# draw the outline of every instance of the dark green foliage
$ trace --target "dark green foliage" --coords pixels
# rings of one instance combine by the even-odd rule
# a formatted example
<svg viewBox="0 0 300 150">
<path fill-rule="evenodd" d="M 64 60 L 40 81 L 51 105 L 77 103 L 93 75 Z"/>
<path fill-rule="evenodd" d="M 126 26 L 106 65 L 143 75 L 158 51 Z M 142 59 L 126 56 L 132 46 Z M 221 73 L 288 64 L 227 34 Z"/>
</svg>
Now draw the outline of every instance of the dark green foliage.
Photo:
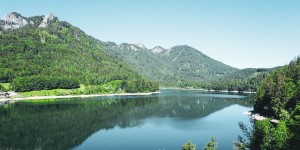
<svg viewBox="0 0 300 150">
<path fill-rule="evenodd" d="M 289 140 L 289 145 L 290 149 L 299 149 L 300 145 L 300 106 L 299 103 L 291 114 L 291 118 L 289 119 L 288 126 L 289 129 L 291 134 L 291 138 Z"/>
<path fill-rule="evenodd" d="M 272 116 L 279 118 L 282 110 L 287 110 L 294 109 L 299 100 L 300 96 L 299 92 L 300 86 L 300 58 L 295 59 L 297 60 L 292 61 L 289 65 L 269 74 L 262 82 L 259 88 L 258 88 L 254 107 L 254 111 L 258 112 L 265 115 Z"/>
<path fill-rule="evenodd" d="M 218 80 L 223 81 L 241 81 L 248 78 L 255 78 L 262 75 L 262 74 L 266 73 L 270 71 L 276 70 L 276 68 L 267 69 L 265 68 L 245 68 L 247 69 L 242 69 L 230 74 L 228 74 Z"/>
<path fill-rule="evenodd" d="M 272 123 L 268 120 L 264 120 L 262 121 L 256 121 L 254 125 L 253 135 L 252 139 L 251 148 L 254 149 L 270 149 L 268 150 L 277 149 L 287 149 L 287 142 L 290 134 L 286 126 L 286 124 L 285 122 L 281 122 L 275 125 L 271 124 Z"/>
<path fill-rule="evenodd" d="M 245 139 L 240 136 L 238 138 L 238 142 L 237 140 L 234 144 L 234 148 L 240 150 L 251 149 L 272 150 L 289 149 L 290 145 L 289 146 L 289 141 L 291 138 L 292 133 L 290 131 L 287 126 L 287 122 L 283 121 L 282 121 L 277 124 L 271 123 L 270 120 L 263 120 L 261 121 L 255 121 L 254 120 L 252 129 L 248 129 L 244 124 L 240 122 L 239 125 L 243 132 L 246 139 Z"/>
<path fill-rule="evenodd" d="M 41 90 L 60 89 L 72 89 L 79 88 L 80 86 L 79 81 L 75 79 L 66 78 L 58 77 L 46 77 L 34 76 L 30 76 L 28 77 L 18 77 L 14 79 L 13 78 L 12 84 L 15 89 L 15 91 L 20 92 L 32 91 L 37 90 Z"/>
<path fill-rule="evenodd" d="M 217 149 L 217 145 L 216 138 L 215 139 L 214 135 L 204 148 L 204 150 L 216 150 Z"/>
<path fill-rule="evenodd" d="M 256 92 L 257 88 L 259 85 L 261 80 L 265 78 L 266 75 L 269 71 L 278 69 L 279 68 L 265 69 L 253 69 L 249 68 L 251 69 L 247 69 L 239 70 L 237 71 L 220 78 L 216 81 L 211 81 L 201 82 L 191 81 L 189 82 L 183 81 L 175 83 L 173 82 L 166 84 L 163 85 L 167 86 L 185 88 L 200 88 L 210 90 L 220 91 L 222 90 L 226 91 L 251 92 Z"/>
<path fill-rule="evenodd" d="M 7 90 L 3 87 L 5 86 L 0 85 L 0 91 L 5 91 Z"/>
<path fill-rule="evenodd" d="M 131 81 L 125 80 L 123 81 L 121 86 L 123 90 L 124 88 L 126 92 L 130 93 L 141 92 L 145 92 L 158 91 L 159 89 L 159 84 L 156 82 L 152 82 L 142 79 L 139 79 Z"/>
<path fill-rule="evenodd" d="M 215 150 L 217 149 L 217 145 L 216 138 L 213 136 L 211 139 L 203 149 L 206 150 Z M 189 141 L 183 145 L 182 146 L 182 150 L 196 150 L 196 145 L 194 144 L 190 141 Z"/>
<path fill-rule="evenodd" d="M 244 134 L 247 139 L 246 140 L 239 137 L 238 142 L 235 143 L 235 148 L 238 149 L 247 149 L 245 148 L 256 149 L 270 150 L 277 149 L 275 150 L 288 149 L 299 149 L 300 137 L 300 113 L 299 94 L 300 83 L 299 85 L 300 77 L 300 58 L 297 58 L 288 65 L 268 74 L 266 78 L 262 82 L 257 91 L 254 107 L 254 111 L 267 116 L 276 118 L 280 119 L 279 123 L 272 123 L 270 119 L 259 121 L 254 121 L 253 124 L 252 130 L 248 130 L 245 126 L 240 124 L 240 126 Z"/>
<path fill-rule="evenodd" d="M 189 141 L 183 145 L 182 146 L 182 150 L 196 150 L 196 145 L 194 144 L 190 141 Z"/>
</svg>

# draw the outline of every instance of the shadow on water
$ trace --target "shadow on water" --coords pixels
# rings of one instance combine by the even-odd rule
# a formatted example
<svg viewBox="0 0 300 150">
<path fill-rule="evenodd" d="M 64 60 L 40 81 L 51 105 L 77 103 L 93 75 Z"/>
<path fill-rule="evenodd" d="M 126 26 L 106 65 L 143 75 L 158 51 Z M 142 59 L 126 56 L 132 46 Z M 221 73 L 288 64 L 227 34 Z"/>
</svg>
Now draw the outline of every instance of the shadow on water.
<svg viewBox="0 0 300 150">
<path fill-rule="evenodd" d="M 146 96 L 119 96 L 107 97 L 85 98 L 86 99 L 76 98 L 60 100 L 32 101 L 20 102 L 0 107 L 0 148 L 25 149 L 70 149 L 77 146 L 94 133 L 100 130 L 108 130 L 118 126 L 122 128 L 137 126 L 141 120 L 153 117 L 164 118 L 164 117 L 190 120 L 204 117 L 229 106 L 236 104 L 248 107 L 252 107 L 252 99 L 251 95 L 223 94 L 217 94 L 198 91 L 168 90 L 162 90 L 161 94 Z"/>
</svg>

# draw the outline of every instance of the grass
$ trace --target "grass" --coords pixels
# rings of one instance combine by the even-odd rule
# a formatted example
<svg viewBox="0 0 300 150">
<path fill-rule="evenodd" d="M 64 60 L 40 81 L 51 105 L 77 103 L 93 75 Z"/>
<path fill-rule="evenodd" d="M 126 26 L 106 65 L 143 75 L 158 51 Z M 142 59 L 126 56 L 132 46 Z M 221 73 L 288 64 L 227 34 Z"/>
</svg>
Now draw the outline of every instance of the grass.
<svg viewBox="0 0 300 150">
<path fill-rule="evenodd" d="M 72 90 L 70 89 L 54 89 L 52 90 L 48 90 L 34 91 L 26 92 L 22 93 L 22 96 L 26 97 L 35 96 L 52 96 L 59 95 L 58 93 L 60 93 L 60 95 L 69 95 L 70 94 Z"/>
<path fill-rule="evenodd" d="M 84 91 L 85 89 L 85 85 L 81 84 L 80 87 L 81 88 L 73 89 L 60 89 L 44 90 L 36 91 L 24 92 L 20 94 L 24 97 L 39 96 L 50 96 L 67 95 L 71 95 L 74 90 Z"/>
<path fill-rule="evenodd" d="M 24 100 L 19 102 L 26 103 L 57 103 L 57 102 L 62 100 L 54 99 L 44 99 L 40 100 Z"/>
<path fill-rule="evenodd" d="M 55 96 L 68 95 L 72 95 L 91 94 L 99 94 L 114 93 L 118 93 L 123 92 L 119 90 L 121 86 L 122 81 L 120 80 L 115 80 L 101 85 L 85 85 L 81 84 L 80 87 L 81 88 L 73 89 L 58 89 L 46 90 L 34 91 L 19 93 L 22 97 L 41 96 Z M 97 88 L 102 90 L 94 90 L 94 92 L 92 93 L 87 92 L 92 89 L 97 89 Z"/>
<path fill-rule="evenodd" d="M 4 89 L 4 91 L 8 91 L 11 90 L 10 83 L 0 83 L 0 87 L 1 85 Z"/>
</svg>

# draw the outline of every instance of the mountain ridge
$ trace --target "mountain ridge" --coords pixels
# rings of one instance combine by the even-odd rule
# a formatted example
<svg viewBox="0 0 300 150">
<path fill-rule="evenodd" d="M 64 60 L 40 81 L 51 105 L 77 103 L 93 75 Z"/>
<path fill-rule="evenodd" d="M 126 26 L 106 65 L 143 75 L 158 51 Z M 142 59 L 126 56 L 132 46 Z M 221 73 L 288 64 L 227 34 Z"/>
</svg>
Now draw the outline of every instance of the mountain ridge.
<svg viewBox="0 0 300 150">
<path fill-rule="evenodd" d="M 135 44 L 125 43 L 117 44 L 114 42 L 104 42 L 84 33 L 83 31 L 67 22 L 61 21 L 51 13 L 48 15 L 28 17 L 24 17 L 17 13 L 14 12 L 7 15 L 4 20 L 0 20 L 0 35 L 7 34 L 15 34 L 14 36 L 18 37 L 22 35 L 23 41 L 17 41 L 11 37 L 13 39 L 8 39 L 5 44 L 0 44 L 0 48 L 6 50 L 10 49 L 14 50 L 16 48 L 11 42 L 21 45 L 18 49 L 22 49 L 24 52 L 35 49 L 35 53 L 39 53 L 38 46 L 48 45 L 51 49 L 55 47 L 60 47 L 60 45 L 65 45 L 64 49 L 70 51 L 74 48 L 78 49 L 76 57 L 85 57 L 85 59 L 96 59 L 96 64 L 100 59 L 97 55 L 101 55 L 105 56 L 107 61 L 111 58 L 117 63 L 124 64 L 142 76 L 161 83 L 167 83 L 171 82 L 175 84 L 179 82 L 212 82 L 217 81 L 222 78 L 238 72 L 240 69 L 235 68 L 225 64 L 206 55 L 200 51 L 188 45 L 179 45 L 166 49 L 160 46 L 156 46 L 150 50 L 142 43 Z M 26 32 L 33 32 L 35 35 L 29 39 L 24 36 L 27 34 L 32 35 Z M 95 52 L 99 54 L 90 54 L 84 56 L 87 52 L 91 53 Z M 50 45 L 46 42 L 53 40 Z M 118 76 L 122 76 L 121 74 L 116 72 Z M 96 83 L 101 82 L 98 78 Z M 101 63 L 95 65 L 106 65 Z M 74 60 L 74 58 L 69 58 L 70 60 Z M 119 70 L 115 68 L 111 70 Z M 65 71 L 70 69 L 66 68 Z M 9 68 L 3 68 L 7 70 Z"/>
</svg>

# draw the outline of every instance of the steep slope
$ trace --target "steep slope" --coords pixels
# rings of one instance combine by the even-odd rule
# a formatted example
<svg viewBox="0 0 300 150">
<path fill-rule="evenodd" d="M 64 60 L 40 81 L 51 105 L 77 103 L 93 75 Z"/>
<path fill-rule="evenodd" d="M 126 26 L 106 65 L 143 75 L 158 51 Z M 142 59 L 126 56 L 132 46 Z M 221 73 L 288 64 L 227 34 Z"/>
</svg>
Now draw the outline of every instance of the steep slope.
<svg viewBox="0 0 300 150">
<path fill-rule="evenodd" d="M 106 51 L 102 46 L 98 44 L 98 40 L 85 34 L 84 32 L 68 23 L 63 21 L 59 21 L 58 18 L 52 15 L 40 16 L 27 18 L 15 13 L 11 13 L 5 17 L 5 19 L 0 21 L 1 34 L 0 35 L 0 82 L 11 82 L 14 78 L 33 76 L 74 78 L 85 84 L 99 84 L 115 80 L 133 80 L 142 78 L 133 69 L 119 59 L 106 53 Z"/>
<path fill-rule="evenodd" d="M 162 51 L 159 55 L 161 58 L 161 60 L 165 60 L 166 62 L 172 66 L 173 72 L 181 78 L 187 81 L 212 81 L 217 79 L 218 78 L 223 76 L 234 72 L 238 70 L 238 69 L 231 67 L 213 59 L 202 53 L 198 50 L 186 45 L 181 45 L 183 46 L 177 46 L 173 47 L 169 50 Z"/>
<path fill-rule="evenodd" d="M 121 43 L 123 44 L 118 45 L 112 42 L 100 42 L 107 50 L 109 53 L 121 59 L 125 62 L 129 64 L 131 66 L 138 72 L 143 75 L 148 77 L 153 80 L 169 82 L 172 81 L 176 81 L 181 79 L 175 75 L 172 71 L 172 66 L 166 63 L 160 58 L 156 56 L 150 51 L 145 48 L 141 47 L 137 45 L 133 44 Z"/>
</svg>

